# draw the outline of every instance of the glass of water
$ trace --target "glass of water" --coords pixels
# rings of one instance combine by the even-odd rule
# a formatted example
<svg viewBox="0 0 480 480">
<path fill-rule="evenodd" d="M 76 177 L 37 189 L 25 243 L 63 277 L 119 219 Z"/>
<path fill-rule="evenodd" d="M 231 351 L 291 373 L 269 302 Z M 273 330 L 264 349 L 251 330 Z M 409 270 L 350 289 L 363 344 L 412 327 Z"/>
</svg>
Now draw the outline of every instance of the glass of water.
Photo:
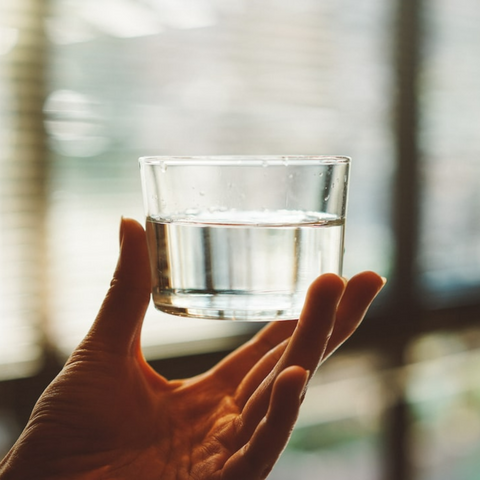
<svg viewBox="0 0 480 480">
<path fill-rule="evenodd" d="M 350 159 L 343 156 L 209 156 L 177 157 L 157 156 L 139 158 L 146 217 L 146 229 L 153 280 L 153 300 L 157 309 L 173 315 L 202 318 L 249 321 L 287 320 L 298 318 L 309 286 L 318 275 L 328 272 L 341 274 L 344 248 L 344 234 Z"/>
</svg>

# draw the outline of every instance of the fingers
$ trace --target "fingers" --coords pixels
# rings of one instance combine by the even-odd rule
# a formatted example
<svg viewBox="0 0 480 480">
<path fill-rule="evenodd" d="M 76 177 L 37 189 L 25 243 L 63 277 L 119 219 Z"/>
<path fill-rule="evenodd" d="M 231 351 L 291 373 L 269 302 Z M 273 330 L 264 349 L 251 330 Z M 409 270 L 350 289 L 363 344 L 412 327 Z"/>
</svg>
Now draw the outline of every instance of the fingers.
<svg viewBox="0 0 480 480">
<path fill-rule="evenodd" d="M 292 366 L 282 371 L 276 379 L 273 385 L 270 404 L 266 416 L 258 425 L 248 443 L 242 448 L 225 464 L 223 480 L 265 479 L 268 475 L 284 449 L 289 439 L 298 415 L 309 373 L 299 366 Z"/>
<path fill-rule="evenodd" d="M 136 221 L 129 219 L 122 219 L 120 234 L 120 255 L 110 288 L 102 305 L 99 313 L 85 341 L 92 341 L 102 344 L 103 348 L 113 352 L 124 353 L 133 352 L 138 347 L 142 322 L 149 303 L 151 286 L 150 270 L 145 232 L 142 226 Z"/>
<path fill-rule="evenodd" d="M 386 283 L 386 279 L 371 271 L 367 271 L 359 274 L 351 278 L 348 283 L 338 308 L 334 329 L 323 358 L 324 361 L 327 358 L 342 344 L 351 336 L 358 327 L 363 319 L 370 305 Z"/>
<path fill-rule="evenodd" d="M 242 416 L 246 426 L 255 424 L 263 417 L 268 407 L 272 383 L 275 377 L 284 369 L 292 365 L 297 365 L 313 373 L 321 362 L 352 334 L 363 318 L 368 307 L 384 284 L 384 280 L 373 272 L 365 272 L 353 278 L 347 283 L 338 276 L 330 274 L 324 275 L 314 281 L 308 292 L 306 302 L 296 329 L 283 353 L 278 348 L 265 356 L 246 378 L 239 392 L 238 400 L 239 408 L 243 407 Z M 269 371 L 261 366 L 269 362 L 273 363 L 275 354 L 282 353 L 275 366 L 269 366 Z M 252 432 L 245 428 L 244 434 L 247 439 Z"/>
<path fill-rule="evenodd" d="M 310 304 L 316 300 L 322 303 L 321 296 L 326 296 L 327 303 L 334 301 L 330 309 L 329 322 L 308 320 L 307 325 L 316 326 L 316 331 L 307 331 L 303 328 L 299 328 L 304 319 L 299 322 L 295 321 L 288 321 L 274 322 L 261 331 L 249 342 L 231 354 L 217 366 L 216 372 L 234 388 L 239 385 L 236 401 L 241 407 L 278 362 L 287 346 L 285 342 L 295 332 L 295 338 L 300 337 L 304 338 L 306 353 L 313 357 L 312 361 L 306 362 L 310 366 L 318 362 L 316 353 L 323 353 L 326 343 L 320 352 L 315 340 L 325 341 L 329 337 L 333 324 L 336 301 L 330 294 L 330 290 L 337 288 L 337 294 L 341 296 L 344 286 L 344 281 L 335 275 L 326 275 L 318 278 L 310 288 L 302 316 L 310 318 L 317 313 L 316 307 Z M 298 364 L 295 360 L 295 351 L 301 354 L 303 346 L 299 346 L 294 348 L 284 366 Z M 309 346 L 312 340 L 314 340 L 315 345 Z M 320 293 L 317 300 L 317 289 Z M 337 285 L 328 286 L 332 282 Z"/>
<path fill-rule="evenodd" d="M 346 287 L 346 281 L 334 274 L 326 274 L 317 278 L 308 289 L 306 300 L 298 324 L 285 352 L 279 363 L 278 368 L 282 369 L 292 365 L 298 365 L 313 373 L 317 368 L 319 363 L 322 358 L 335 325 L 337 307 Z"/>
<path fill-rule="evenodd" d="M 268 352 L 262 358 L 256 365 L 254 365 L 240 383 L 235 394 L 235 400 L 239 408 L 242 410 L 248 400 L 258 387 L 272 371 L 283 354 L 288 344 L 288 339 L 286 339 Z"/>
<path fill-rule="evenodd" d="M 346 283 L 342 278 L 332 274 L 326 274 L 317 278 L 310 287 L 307 296 L 297 327 L 281 357 L 271 373 L 260 383 L 258 387 L 246 402 L 242 412 L 245 426 L 254 425 L 264 416 L 269 404 L 271 388 L 276 376 L 283 370 L 292 365 L 297 365 L 313 373 L 317 368 L 322 358 L 333 330 L 337 306 L 344 291 Z M 252 433 L 246 427 L 243 434 L 248 438 Z"/>
<path fill-rule="evenodd" d="M 222 360 L 214 369 L 215 374 L 222 378 L 222 381 L 229 384 L 235 389 L 242 382 L 244 378 L 253 368 L 257 368 L 259 360 L 264 362 L 263 357 L 272 350 L 276 350 L 278 345 L 290 337 L 295 329 L 297 321 L 287 321 L 273 322 L 269 324 L 261 330 L 249 341 Z M 263 379 L 273 366 L 267 367 L 262 379 Z"/>
<path fill-rule="evenodd" d="M 240 408 L 244 407 L 239 419 L 239 440 L 244 446 L 226 463 L 224 480 L 251 478 L 265 479 L 287 442 L 296 420 L 305 388 L 309 375 L 308 371 L 314 372 L 321 361 L 329 355 L 354 332 L 363 318 L 370 304 L 386 282 L 374 272 L 365 272 L 354 277 L 347 283 L 337 275 L 323 275 L 313 282 L 308 292 L 306 302 L 296 329 L 290 339 L 286 336 L 282 342 L 280 332 L 275 330 L 277 343 L 275 347 L 267 349 L 267 344 L 263 343 L 263 347 L 255 349 L 257 354 L 264 350 L 264 355 L 246 376 L 237 399 Z"/>
</svg>

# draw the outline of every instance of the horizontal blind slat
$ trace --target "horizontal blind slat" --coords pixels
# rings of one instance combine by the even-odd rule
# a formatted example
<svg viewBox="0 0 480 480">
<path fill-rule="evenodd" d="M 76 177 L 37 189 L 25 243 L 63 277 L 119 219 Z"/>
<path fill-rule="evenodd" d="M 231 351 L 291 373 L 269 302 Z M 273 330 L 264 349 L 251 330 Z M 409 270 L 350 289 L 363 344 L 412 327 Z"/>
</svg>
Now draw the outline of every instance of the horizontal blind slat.
<svg viewBox="0 0 480 480">
<path fill-rule="evenodd" d="M 45 62 L 45 42 L 42 23 L 45 13 L 46 2 L 31 0 L 3 0 L 0 9 L 0 26 L 4 34 L 7 27 L 10 43 L 0 56 L 0 137 L 1 141 L 0 166 L 0 379 L 31 374 L 40 364 L 43 346 L 42 320 L 45 312 L 44 303 L 45 268 L 44 263 L 44 225 L 46 162 L 46 150 L 42 108 L 45 94 L 44 76 Z"/>
</svg>

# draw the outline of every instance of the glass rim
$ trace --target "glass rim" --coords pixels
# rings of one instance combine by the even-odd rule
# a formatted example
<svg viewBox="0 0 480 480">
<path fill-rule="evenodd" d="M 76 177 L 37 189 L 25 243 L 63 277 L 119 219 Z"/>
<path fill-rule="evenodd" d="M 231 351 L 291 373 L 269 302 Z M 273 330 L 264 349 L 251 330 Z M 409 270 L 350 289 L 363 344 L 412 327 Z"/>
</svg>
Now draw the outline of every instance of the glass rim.
<svg viewBox="0 0 480 480">
<path fill-rule="evenodd" d="M 141 166 L 242 166 L 261 166 L 276 165 L 287 166 L 332 165 L 351 164 L 351 158 L 344 155 L 205 155 L 183 156 L 156 155 L 152 156 L 143 156 L 138 159 Z"/>
</svg>

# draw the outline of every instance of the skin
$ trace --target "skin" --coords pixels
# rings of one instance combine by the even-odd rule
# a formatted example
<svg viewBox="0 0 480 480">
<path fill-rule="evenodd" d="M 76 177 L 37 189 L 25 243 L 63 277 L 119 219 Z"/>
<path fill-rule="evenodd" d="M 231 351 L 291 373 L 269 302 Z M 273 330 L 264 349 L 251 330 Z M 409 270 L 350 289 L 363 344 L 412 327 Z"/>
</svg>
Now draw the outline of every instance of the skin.
<svg viewBox="0 0 480 480">
<path fill-rule="evenodd" d="M 254 337 L 207 372 L 189 379 L 168 381 L 152 369 L 141 354 L 140 339 L 143 319 L 150 299 L 150 270 L 144 228 L 134 220 L 124 219 L 121 224 L 119 261 L 109 290 L 98 315 L 89 332 L 71 356 L 62 370 L 40 397 L 22 434 L 0 465 L 0 480 L 41 479 L 84 480 L 254 480 L 266 478 L 286 445 L 296 420 L 309 380 L 320 364 L 338 348 L 358 327 L 372 301 L 384 285 L 384 280 L 373 272 L 364 272 L 347 281 L 333 274 L 326 274 L 315 280 L 311 286 L 299 321 L 272 322 Z"/>
</svg>

